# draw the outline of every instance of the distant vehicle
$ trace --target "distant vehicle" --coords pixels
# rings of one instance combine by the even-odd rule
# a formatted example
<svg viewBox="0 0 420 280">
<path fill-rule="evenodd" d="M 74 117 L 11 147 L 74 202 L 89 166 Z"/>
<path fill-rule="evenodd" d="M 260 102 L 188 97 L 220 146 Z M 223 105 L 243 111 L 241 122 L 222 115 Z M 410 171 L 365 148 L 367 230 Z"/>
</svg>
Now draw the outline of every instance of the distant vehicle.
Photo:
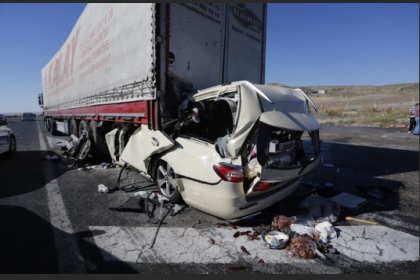
<svg viewBox="0 0 420 280">
<path fill-rule="evenodd" d="M 21 118 L 23 122 L 24 121 L 35 121 L 36 117 L 36 114 L 32 113 L 23 113 Z"/>
<path fill-rule="evenodd" d="M 16 139 L 14 134 L 12 130 L 8 127 L 7 126 L 7 121 L 0 119 L 0 154 L 5 153 L 14 154 L 16 151 Z"/>
<path fill-rule="evenodd" d="M 0 114 L 0 121 L 4 120 L 4 122 L 5 120 L 7 125 L 7 118 L 4 114 Z"/>
</svg>

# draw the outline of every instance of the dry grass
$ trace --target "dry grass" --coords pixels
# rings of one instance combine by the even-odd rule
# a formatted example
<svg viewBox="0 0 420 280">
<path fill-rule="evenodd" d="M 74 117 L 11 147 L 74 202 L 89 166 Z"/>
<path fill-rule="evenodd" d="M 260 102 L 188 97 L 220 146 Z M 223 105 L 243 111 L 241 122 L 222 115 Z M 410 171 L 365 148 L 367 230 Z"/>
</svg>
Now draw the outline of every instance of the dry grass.
<svg viewBox="0 0 420 280">
<path fill-rule="evenodd" d="M 400 127 L 407 126 L 409 121 L 409 109 L 414 102 L 418 102 L 419 98 L 419 83 L 413 84 L 405 84 L 371 87 L 367 86 L 327 87 L 313 87 L 310 89 L 327 89 L 328 94 L 320 95 L 309 95 L 318 108 L 318 112 L 314 114 L 321 123 L 340 125 L 353 125 L 383 127 Z"/>
</svg>

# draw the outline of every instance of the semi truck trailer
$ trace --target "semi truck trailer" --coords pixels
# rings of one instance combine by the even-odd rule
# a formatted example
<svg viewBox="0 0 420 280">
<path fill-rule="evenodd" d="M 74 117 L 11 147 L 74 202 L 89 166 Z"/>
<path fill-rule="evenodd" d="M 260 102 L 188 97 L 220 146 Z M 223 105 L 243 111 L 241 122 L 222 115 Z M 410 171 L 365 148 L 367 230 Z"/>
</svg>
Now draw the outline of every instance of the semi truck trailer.
<svg viewBox="0 0 420 280">
<path fill-rule="evenodd" d="M 115 4 L 88 4 L 61 48 L 42 70 L 43 94 L 38 98 L 43 108 L 46 128 L 53 134 L 62 133 L 84 138 L 92 149 L 105 146 L 113 161 L 130 166 L 149 175 L 155 182 L 160 192 L 172 203 L 183 201 L 189 205 L 223 219 L 236 219 L 252 215 L 285 198 L 296 190 L 303 176 L 315 168 L 320 158 L 319 124 L 310 112 L 317 108 L 301 89 L 263 85 L 265 72 L 266 3 L 211 3 L 207 4 L 173 3 L 167 4 L 145 3 Z"/>
</svg>

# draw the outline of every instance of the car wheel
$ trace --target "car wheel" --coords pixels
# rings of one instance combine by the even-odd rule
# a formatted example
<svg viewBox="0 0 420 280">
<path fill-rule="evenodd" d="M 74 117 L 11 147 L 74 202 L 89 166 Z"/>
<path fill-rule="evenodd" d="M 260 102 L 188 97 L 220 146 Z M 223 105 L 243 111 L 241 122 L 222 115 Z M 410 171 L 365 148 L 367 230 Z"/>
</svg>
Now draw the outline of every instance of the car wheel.
<svg viewBox="0 0 420 280">
<path fill-rule="evenodd" d="M 181 202 L 182 198 L 178 187 L 174 181 L 178 177 L 173 169 L 168 163 L 164 161 L 160 161 L 157 166 L 156 171 L 156 179 L 160 193 L 169 199 L 170 203 L 176 203 Z"/>
<path fill-rule="evenodd" d="M 8 154 L 15 154 L 16 152 L 16 140 L 14 136 L 12 134 L 10 137 L 9 145 L 9 149 Z"/>
</svg>

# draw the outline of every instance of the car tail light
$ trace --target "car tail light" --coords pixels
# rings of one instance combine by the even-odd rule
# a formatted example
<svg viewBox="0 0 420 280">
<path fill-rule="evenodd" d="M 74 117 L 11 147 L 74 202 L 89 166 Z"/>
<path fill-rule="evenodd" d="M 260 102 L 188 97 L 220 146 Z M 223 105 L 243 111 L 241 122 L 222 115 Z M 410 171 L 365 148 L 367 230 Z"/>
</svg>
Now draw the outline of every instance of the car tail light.
<svg viewBox="0 0 420 280">
<path fill-rule="evenodd" d="M 269 189 L 274 186 L 273 185 L 273 184 L 268 182 L 262 181 L 261 181 L 254 187 L 254 191 L 264 191 Z"/>
<path fill-rule="evenodd" d="M 243 180 L 243 171 L 242 166 L 239 166 L 226 163 L 220 163 L 212 165 L 215 171 L 223 180 L 231 182 L 242 182 Z"/>
</svg>

